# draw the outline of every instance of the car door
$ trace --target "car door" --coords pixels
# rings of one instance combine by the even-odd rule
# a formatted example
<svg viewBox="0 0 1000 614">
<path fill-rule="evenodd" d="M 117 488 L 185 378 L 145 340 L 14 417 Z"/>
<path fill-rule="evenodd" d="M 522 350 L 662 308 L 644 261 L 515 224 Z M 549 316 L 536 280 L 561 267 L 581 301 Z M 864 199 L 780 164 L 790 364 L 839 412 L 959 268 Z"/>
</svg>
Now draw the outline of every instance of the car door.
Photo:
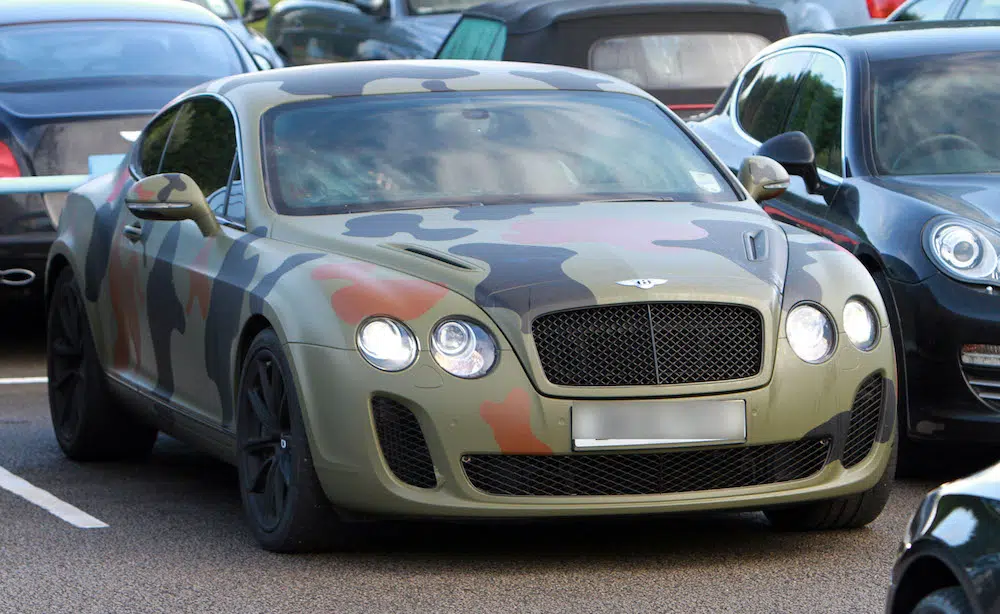
<svg viewBox="0 0 1000 614">
<path fill-rule="evenodd" d="M 234 116 L 223 102 L 211 96 L 200 96 L 187 100 L 176 116 L 159 167 L 159 173 L 184 173 L 197 182 L 207 200 L 215 202 L 222 224 L 221 232 L 206 238 L 193 221 L 142 221 L 140 239 L 143 258 L 139 266 L 144 284 L 141 294 L 149 344 L 143 350 L 138 379 L 154 397 L 195 418 L 216 425 L 222 422 L 221 387 L 230 385 L 231 373 L 220 373 L 224 360 L 215 360 L 206 336 L 206 330 L 225 325 L 226 314 L 209 310 L 216 284 L 215 274 L 235 243 L 246 234 L 243 225 L 243 207 L 235 201 L 242 198 L 242 190 L 230 190 L 241 176 Z"/>
</svg>

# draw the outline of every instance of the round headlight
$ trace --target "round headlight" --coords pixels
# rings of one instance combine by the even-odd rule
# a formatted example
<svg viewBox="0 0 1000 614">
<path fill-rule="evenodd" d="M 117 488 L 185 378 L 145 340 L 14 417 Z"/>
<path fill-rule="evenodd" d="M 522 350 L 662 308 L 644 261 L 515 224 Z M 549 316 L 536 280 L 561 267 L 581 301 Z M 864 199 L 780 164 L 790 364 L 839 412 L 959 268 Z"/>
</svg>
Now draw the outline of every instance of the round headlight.
<svg viewBox="0 0 1000 614">
<path fill-rule="evenodd" d="M 854 346 L 862 350 L 869 350 L 874 346 L 877 339 L 878 329 L 878 320 L 872 309 L 865 303 L 859 300 L 851 299 L 845 305 L 843 313 L 844 330 Z"/>
<path fill-rule="evenodd" d="M 786 333 L 787 339 L 792 349 L 799 358 L 810 363 L 820 363 L 826 360 L 832 353 L 835 343 L 835 329 L 829 317 L 822 311 L 813 306 L 807 304 L 796 307 L 789 313 L 786 323 Z"/>
<path fill-rule="evenodd" d="M 497 349 L 492 337 L 479 325 L 463 320 L 443 320 L 433 331 L 431 337 L 431 352 L 436 361 L 446 372 L 461 378 L 478 378 L 488 373 L 496 361 Z"/>
<path fill-rule="evenodd" d="M 400 371 L 412 365 L 416 358 L 417 350 L 417 344 L 415 339 L 408 329 L 401 323 L 388 318 L 374 318 L 364 323 L 358 331 L 357 342 L 360 352 L 368 362 L 377 368 L 387 371 Z"/>
<path fill-rule="evenodd" d="M 981 282 L 995 282 L 1000 280 L 997 247 L 1000 243 L 1000 236 L 995 231 L 970 221 L 953 218 L 945 218 L 932 225 L 929 232 L 928 251 L 933 261 L 946 273 L 966 281 Z"/>
</svg>

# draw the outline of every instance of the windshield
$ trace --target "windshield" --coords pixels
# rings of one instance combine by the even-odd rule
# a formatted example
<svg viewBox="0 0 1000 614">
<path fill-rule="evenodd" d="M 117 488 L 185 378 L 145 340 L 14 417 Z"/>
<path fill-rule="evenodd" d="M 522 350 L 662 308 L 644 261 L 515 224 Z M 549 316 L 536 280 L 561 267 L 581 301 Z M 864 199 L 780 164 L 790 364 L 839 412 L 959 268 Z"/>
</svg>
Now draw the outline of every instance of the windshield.
<svg viewBox="0 0 1000 614">
<path fill-rule="evenodd" d="M 228 0 L 187 0 L 193 3 L 208 9 L 221 18 L 227 20 L 236 19 L 237 16 Z M 245 0 L 249 2 L 251 0 Z"/>
<path fill-rule="evenodd" d="M 409 0 L 410 12 L 414 14 L 420 15 L 442 13 L 454 13 L 461 12 L 470 7 L 480 4 L 482 0 Z"/>
<path fill-rule="evenodd" d="M 872 63 L 875 149 L 880 173 L 894 175 L 1000 172 L 1000 76 L 1000 51 L 988 51 L 943 55 L 924 56 Z"/>
<path fill-rule="evenodd" d="M 204 26 L 172 23 L 122 22 L 61 22 L 0 28 L 0 85 L 111 77 L 186 77 L 204 81 L 243 72 L 239 55 L 228 37 L 219 29 Z"/>
<path fill-rule="evenodd" d="M 391 95 L 285 104 L 268 111 L 263 118 L 266 177 L 272 202 L 280 213 L 305 215 L 455 204 L 496 204 L 522 202 L 562 202 L 627 198 L 690 201 L 732 201 L 738 198 L 714 164 L 660 108 L 648 100 L 625 94 L 586 92 L 489 92 Z"/>
</svg>

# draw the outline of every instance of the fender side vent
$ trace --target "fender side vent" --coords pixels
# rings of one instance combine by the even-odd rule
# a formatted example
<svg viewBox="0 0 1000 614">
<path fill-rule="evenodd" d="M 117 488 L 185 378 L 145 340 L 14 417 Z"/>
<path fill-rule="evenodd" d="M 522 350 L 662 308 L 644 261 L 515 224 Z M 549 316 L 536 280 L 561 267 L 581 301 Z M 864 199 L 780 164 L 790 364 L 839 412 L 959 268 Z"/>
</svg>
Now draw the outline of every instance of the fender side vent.
<svg viewBox="0 0 1000 614">
<path fill-rule="evenodd" d="M 441 264 L 469 271 L 479 270 L 478 268 L 463 260 L 454 257 L 442 252 L 421 246 L 405 244 L 384 244 L 385 247 L 405 252 L 424 258 L 433 260 Z"/>
</svg>

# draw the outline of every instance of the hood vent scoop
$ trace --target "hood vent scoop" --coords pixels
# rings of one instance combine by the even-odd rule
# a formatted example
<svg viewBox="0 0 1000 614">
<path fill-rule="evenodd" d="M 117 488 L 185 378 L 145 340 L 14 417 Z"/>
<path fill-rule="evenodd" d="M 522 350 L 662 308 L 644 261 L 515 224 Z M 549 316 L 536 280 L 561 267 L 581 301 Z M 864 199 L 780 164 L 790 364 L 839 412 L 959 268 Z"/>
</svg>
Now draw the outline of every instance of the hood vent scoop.
<svg viewBox="0 0 1000 614">
<path fill-rule="evenodd" d="M 767 236 L 765 230 L 761 229 L 753 232 L 745 232 L 743 235 L 747 258 L 751 262 L 766 260 L 768 257 L 768 247 Z"/>
<path fill-rule="evenodd" d="M 438 263 L 468 271 L 475 271 L 480 269 L 465 261 L 457 258 L 449 254 L 421 246 L 405 244 L 383 244 L 384 247 L 409 253 L 423 258 L 432 260 Z"/>
</svg>

